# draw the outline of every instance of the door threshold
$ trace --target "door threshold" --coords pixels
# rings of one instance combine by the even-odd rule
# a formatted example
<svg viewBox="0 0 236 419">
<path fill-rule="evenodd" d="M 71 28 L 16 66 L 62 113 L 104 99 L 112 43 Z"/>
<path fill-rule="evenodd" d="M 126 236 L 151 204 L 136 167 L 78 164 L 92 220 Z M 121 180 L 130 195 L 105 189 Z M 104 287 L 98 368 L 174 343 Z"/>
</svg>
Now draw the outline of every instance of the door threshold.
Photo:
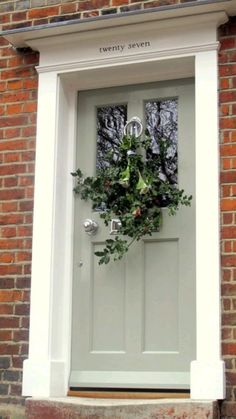
<svg viewBox="0 0 236 419">
<path fill-rule="evenodd" d="M 151 390 L 129 389 L 92 389 L 79 389 L 73 388 L 68 391 L 67 395 L 71 397 L 87 398 L 110 399 L 190 399 L 190 390 L 180 390 L 182 391 L 174 390 L 162 391 L 158 390 L 154 390 L 150 389 Z"/>
</svg>

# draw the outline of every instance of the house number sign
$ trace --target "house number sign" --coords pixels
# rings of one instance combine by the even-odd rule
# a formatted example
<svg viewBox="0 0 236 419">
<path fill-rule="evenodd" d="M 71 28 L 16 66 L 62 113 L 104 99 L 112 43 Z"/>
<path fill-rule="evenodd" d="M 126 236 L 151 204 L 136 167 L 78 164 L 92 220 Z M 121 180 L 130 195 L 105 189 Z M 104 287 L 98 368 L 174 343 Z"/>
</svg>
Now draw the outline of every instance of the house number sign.
<svg viewBox="0 0 236 419">
<path fill-rule="evenodd" d="M 149 41 L 141 41 L 137 42 L 133 42 L 126 44 L 119 44 L 104 46 L 99 47 L 99 53 L 103 54 L 105 53 L 118 52 L 122 53 L 127 51 L 134 50 L 144 49 L 149 47 L 151 46 L 151 42 Z"/>
</svg>

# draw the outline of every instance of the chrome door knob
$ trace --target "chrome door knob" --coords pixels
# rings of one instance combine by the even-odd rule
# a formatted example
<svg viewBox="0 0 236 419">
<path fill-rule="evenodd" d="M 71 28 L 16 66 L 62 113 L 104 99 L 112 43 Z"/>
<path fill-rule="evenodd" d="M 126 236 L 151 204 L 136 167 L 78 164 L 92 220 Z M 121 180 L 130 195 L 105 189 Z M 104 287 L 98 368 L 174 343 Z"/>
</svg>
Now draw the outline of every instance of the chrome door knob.
<svg viewBox="0 0 236 419">
<path fill-rule="evenodd" d="M 98 228 L 98 223 L 96 221 L 89 219 L 85 219 L 83 223 L 84 229 L 87 234 L 92 235 L 96 233 Z"/>
</svg>

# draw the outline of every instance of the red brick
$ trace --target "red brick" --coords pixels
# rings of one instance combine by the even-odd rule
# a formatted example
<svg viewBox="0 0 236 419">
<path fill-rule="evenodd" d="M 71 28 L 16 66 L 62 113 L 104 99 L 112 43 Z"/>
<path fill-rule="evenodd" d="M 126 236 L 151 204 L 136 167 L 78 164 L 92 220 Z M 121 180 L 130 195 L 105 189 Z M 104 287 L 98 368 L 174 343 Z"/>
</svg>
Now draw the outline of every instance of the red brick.
<svg viewBox="0 0 236 419">
<path fill-rule="evenodd" d="M 28 116 L 20 115 L 19 116 L 15 116 L 1 117 L 0 120 L 0 127 L 12 127 L 16 126 L 27 125 L 28 123 Z"/>
<path fill-rule="evenodd" d="M 21 80 L 12 80 L 7 83 L 7 88 L 10 90 L 18 90 L 22 89 L 23 85 L 23 81 Z"/>
<path fill-rule="evenodd" d="M 236 64 L 228 64 L 226 65 L 221 65 L 219 68 L 219 73 L 221 77 L 229 76 L 232 75 L 236 75 Z"/>
<path fill-rule="evenodd" d="M 13 314 L 13 305 L 11 304 L 0 304 L 0 315 L 6 315 Z"/>
<path fill-rule="evenodd" d="M 222 172 L 220 176 L 221 183 L 236 183 L 236 171 L 229 171 L 225 172 Z"/>
<path fill-rule="evenodd" d="M 231 269 L 223 269 L 222 272 L 222 281 L 227 282 L 231 280 Z"/>
<path fill-rule="evenodd" d="M 25 137 L 31 137 L 36 135 L 36 127 L 32 126 L 28 126 L 30 127 L 26 127 L 22 129 L 22 136 Z"/>
<path fill-rule="evenodd" d="M 23 112 L 29 113 L 34 112 L 38 111 L 37 110 L 37 103 L 35 102 L 27 102 L 29 103 L 25 103 L 23 107 Z"/>
<path fill-rule="evenodd" d="M 220 118 L 220 128 L 223 129 L 236 129 L 236 119 L 234 118 Z"/>
<path fill-rule="evenodd" d="M 35 26 L 48 24 L 49 23 L 49 19 L 45 18 L 41 18 L 43 19 L 36 19 L 33 21 L 33 25 Z"/>
<path fill-rule="evenodd" d="M 32 79 L 27 79 L 23 80 L 23 88 L 26 89 L 36 89 L 38 85 L 38 81 L 37 78 L 30 78 Z"/>
<path fill-rule="evenodd" d="M 226 158 L 222 159 L 222 166 L 223 170 L 229 170 L 231 167 L 231 159 L 229 158 Z"/>
<path fill-rule="evenodd" d="M 26 172 L 26 165 L 24 164 L 15 164 L 13 165 L 1 165 L 0 168 L 0 175 L 8 175 L 25 174 Z M 4 191 L 0 191 L 1 192 L 6 192 Z"/>
<path fill-rule="evenodd" d="M 221 202 L 221 210 L 224 211 L 229 211 L 236 210 L 236 199 L 222 199 Z"/>
<path fill-rule="evenodd" d="M 10 15 L 5 13 L 6 14 L 0 15 L 0 22 L 1 24 L 5 24 L 9 22 L 10 20 Z"/>
<path fill-rule="evenodd" d="M 19 345 L 15 343 L 11 344 L 4 343 L 0 343 L 0 354 L 3 355 L 14 355 L 19 354 L 20 347 Z"/>
<path fill-rule="evenodd" d="M 220 102 L 223 103 L 232 102 L 236 101 L 236 91 L 221 91 L 219 95 Z"/>
<path fill-rule="evenodd" d="M 30 176 L 21 176 L 19 180 L 19 186 L 32 186 L 34 183 L 34 177 L 29 175 Z"/>
<path fill-rule="evenodd" d="M 35 161 L 35 151 L 31 150 L 30 151 L 26 151 L 21 153 L 22 161 Z"/>
<path fill-rule="evenodd" d="M 2 317 L 4 316 L 0 317 L 0 328 L 3 329 L 15 329 L 19 328 L 19 318 L 17 317 Z"/>
<path fill-rule="evenodd" d="M 8 330 L 0 330 L 0 341 L 8 341 L 12 340 L 12 332 Z"/>
<path fill-rule="evenodd" d="M 29 261 L 31 260 L 31 253 L 29 252 L 18 252 L 17 255 L 17 260 L 18 262 Z"/>
<path fill-rule="evenodd" d="M 12 16 L 12 20 L 13 22 L 18 21 L 23 21 L 27 19 L 27 15 L 25 10 L 24 12 L 20 12 L 12 13 L 11 18 Z"/>
<path fill-rule="evenodd" d="M 22 289 L 26 289 L 28 288 L 29 290 L 31 282 L 31 281 L 30 277 L 19 277 L 21 278 L 17 278 L 16 283 L 16 288 Z"/>
<path fill-rule="evenodd" d="M 85 11 L 95 9 L 100 9 L 111 6 L 110 5 L 110 0 L 86 0 L 80 2 L 78 8 L 79 11 Z"/>
<path fill-rule="evenodd" d="M 18 103 L 16 104 L 8 105 L 7 108 L 7 114 L 10 115 L 17 114 L 22 112 L 23 105 Z"/>
<path fill-rule="evenodd" d="M 16 235 L 16 227 L 5 227 L 1 229 L 1 236 L 6 238 L 15 237 Z"/>
<path fill-rule="evenodd" d="M 31 211 L 32 213 L 33 209 L 33 202 L 32 200 L 30 201 L 23 201 L 19 203 L 19 210 L 22 211 Z"/>
<path fill-rule="evenodd" d="M 18 235 L 23 237 L 27 237 L 32 236 L 32 226 L 20 226 L 19 228 L 18 226 L 17 233 Z"/>
<path fill-rule="evenodd" d="M 18 67 L 23 64 L 23 58 L 21 56 L 17 56 L 15 57 L 9 58 L 8 61 L 9 68 L 14 67 Z M 24 83 L 23 86 L 24 88 Z"/>
<path fill-rule="evenodd" d="M 21 396 L 22 392 L 22 385 L 20 382 L 19 384 L 13 383 L 15 384 L 11 384 L 10 389 L 10 394 L 13 396 Z"/>
<path fill-rule="evenodd" d="M 4 186 L 7 188 L 12 187 L 16 187 L 18 184 L 18 180 L 16 176 L 11 176 L 13 177 L 4 177 Z M 12 209 L 10 210 L 15 212 L 17 210 Z M 9 203 L 5 203 L 6 206 Z M 12 203 L 9 204 L 12 205 Z"/>
<path fill-rule="evenodd" d="M 73 3 L 68 3 L 70 4 L 63 4 L 61 7 L 61 14 L 66 14 L 73 13 L 77 11 L 77 4 Z"/>
<path fill-rule="evenodd" d="M 16 290 L 0 290 L 0 302 L 11 302 L 22 301 L 23 296 L 22 291 Z"/>
<path fill-rule="evenodd" d="M 22 369 L 23 367 L 23 363 L 26 358 L 27 357 L 17 356 L 13 356 L 12 359 L 12 367 L 15 368 Z"/>
<path fill-rule="evenodd" d="M 231 195 L 231 185 L 222 185 L 221 188 L 222 192 L 221 197 L 223 198 L 232 196 Z"/>
<path fill-rule="evenodd" d="M 52 16 L 58 15 L 59 11 L 59 7 L 57 6 L 53 7 L 51 7 L 36 9 L 29 10 L 28 15 L 28 19 L 35 19 Z"/>
<path fill-rule="evenodd" d="M 5 82 L 0 82 L 0 92 L 2 92 L 6 90 L 6 87 L 7 83 Z"/>
<path fill-rule="evenodd" d="M 4 163 L 7 163 L 20 162 L 21 158 L 21 155 L 18 153 L 8 153 L 4 155 Z"/>
<path fill-rule="evenodd" d="M 9 103 L 22 102 L 26 101 L 30 99 L 30 92 L 28 91 L 18 91 L 20 92 L 5 93 L 4 95 L 4 93 L 0 95 L 0 103 Z"/>
<path fill-rule="evenodd" d="M 220 114 L 223 116 L 228 116 L 230 113 L 229 105 L 224 104 L 220 106 Z"/>
<path fill-rule="evenodd" d="M 233 220 L 233 214 L 231 213 L 224 213 L 223 216 L 223 224 L 232 224 Z"/>
<path fill-rule="evenodd" d="M 30 275 L 31 273 L 31 264 L 25 264 L 23 267 L 23 274 L 26 275 Z"/>
<path fill-rule="evenodd" d="M 236 326 L 236 313 L 223 313 L 222 318 L 222 325 L 227 326 Z M 226 355 L 233 355 L 236 353 L 235 351 L 236 347 L 236 343 L 232 344 L 233 343 L 224 343 L 223 350 L 223 354 Z"/>
<path fill-rule="evenodd" d="M 7 253 L 1 252 L 0 255 L 0 263 L 10 263 L 14 262 L 14 254 L 12 253 Z M 1 300 L 1 289 L 0 291 L 0 302 Z"/>
<path fill-rule="evenodd" d="M 223 284 L 222 287 L 222 295 L 227 296 L 236 296 L 236 283 L 234 284 Z"/>
<path fill-rule="evenodd" d="M 24 315 L 29 315 L 30 309 L 30 305 L 25 303 L 23 304 L 16 304 L 15 307 L 15 313 L 13 314 L 21 316 L 23 315 L 26 316 Z M 28 322 L 24 321 L 24 325 L 25 324 Z"/>
<path fill-rule="evenodd" d="M 22 189 L 11 189 L 7 190 L 0 190 L 0 200 L 9 200 L 24 199 L 25 197 L 25 191 Z"/>
<path fill-rule="evenodd" d="M 20 355 L 28 355 L 29 347 L 29 345 L 27 344 L 21 344 L 20 351 Z"/>
<path fill-rule="evenodd" d="M 15 330 L 13 333 L 13 340 L 17 342 L 24 341 L 28 342 L 28 337 L 29 333 L 28 330 Z"/>
<path fill-rule="evenodd" d="M 226 38 L 221 39 L 220 44 L 220 50 L 230 49 L 235 48 L 236 44 L 236 40 L 234 36 Z"/>
<path fill-rule="evenodd" d="M 236 158 L 232 158 L 231 161 L 231 165 L 232 169 L 235 169 L 236 167 Z"/>
<path fill-rule="evenodd" d="M 231 300 L 229 298 L 225 299 L 227 298 L 223 298 L 222 303 L 223 307 L 223 311 L 229 311 L 231 308 Z"/>
<path fill-rule="evenodd" d="M 22 327 L 28 328 L 29 330 L 29 316 L 27 317 L 23 317 L 22 320 Z M 27 306 L 26 303 L 25 306 Z"/>
<path fill-rule="evenodd" d="M 228 267 L 232 266 L 232 267 L 236 266 L 236 255 L 223 255 L 221 259 L 222 264 L 224 267 Z"/>
<path fill-rule="evenodd" d="M 232 338 L 232 329 L 230 328 L 223 328 L 222 331 L 222 340 L 227 340 Z"/>
<path fill-rule="evenodd" d="M 232 385 L 236 385 L 236 372 L 227 372 L 226 376 L 227 382 L 227 383 Z"/>
<path fill-rule="evenodd" d="M 128 4 L 129 2 L 129 0 L 112 0 L 112 6 L 122 6 L 120 5 Z"/>
</svg>

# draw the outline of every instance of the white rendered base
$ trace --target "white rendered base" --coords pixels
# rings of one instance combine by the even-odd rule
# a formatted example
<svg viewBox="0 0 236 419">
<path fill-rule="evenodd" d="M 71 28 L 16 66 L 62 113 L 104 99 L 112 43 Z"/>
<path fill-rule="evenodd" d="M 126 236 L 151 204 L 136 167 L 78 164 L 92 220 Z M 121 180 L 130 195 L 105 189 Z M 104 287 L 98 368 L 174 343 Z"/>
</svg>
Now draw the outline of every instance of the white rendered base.
<svg viewBox="0 0 236 419">
<path fill-rule="evenodd" d="M 23 387 L 22 392 L 22 396 L 36 396 L 40 395 L 43 397 L 62 397 L 66 396 L 67 390 L 67 381 L 65 378 L 65 363 L 57 361 L 43 361 L 26 359 L 24 362 Z"/>
<path fill-rule="evenodd" d="M 211 363 L 207 360 L 206 362 L 202 361 L 193 361 L 191 364 L 191 386 L 190 384 L 191 392 L 191 399 L 206 399 L 206 395 L 210 399 L 214 400 L 225 399 L 225 373 L 224 362 L 219 360 Z"/>
</svg>

